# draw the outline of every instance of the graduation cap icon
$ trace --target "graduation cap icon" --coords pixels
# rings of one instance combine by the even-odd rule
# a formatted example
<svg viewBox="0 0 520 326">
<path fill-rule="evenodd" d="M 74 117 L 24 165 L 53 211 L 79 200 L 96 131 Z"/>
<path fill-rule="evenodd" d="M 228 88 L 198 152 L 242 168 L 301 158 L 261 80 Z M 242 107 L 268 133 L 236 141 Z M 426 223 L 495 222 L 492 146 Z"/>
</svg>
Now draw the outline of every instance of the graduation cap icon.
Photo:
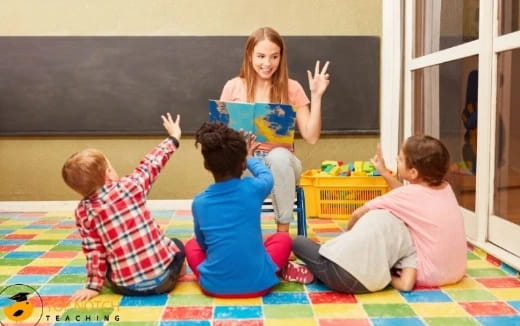
<svg viewBox="0 0 520 326">
<path fill-rule="evenodd" d="M 34 309 L 33 305 L 30 301 L 29 302 L 27 296 L 31 293 L 27 292 L 18 292 L 18 293 L 8 298 L 15 301 L 12 305 L 4 307 L 4 313 L 7 318 L 13 321 L 22 321 L 30 317 Z"/>
<path fill-rule="evenodd" d="M 20 292 L 10 297 L 9 298 L 9 299 L 14 300 L 18 302 L 26 301 L 28 300 L 27 297 L 30 293 L 26 292 Z"/>
</svg>

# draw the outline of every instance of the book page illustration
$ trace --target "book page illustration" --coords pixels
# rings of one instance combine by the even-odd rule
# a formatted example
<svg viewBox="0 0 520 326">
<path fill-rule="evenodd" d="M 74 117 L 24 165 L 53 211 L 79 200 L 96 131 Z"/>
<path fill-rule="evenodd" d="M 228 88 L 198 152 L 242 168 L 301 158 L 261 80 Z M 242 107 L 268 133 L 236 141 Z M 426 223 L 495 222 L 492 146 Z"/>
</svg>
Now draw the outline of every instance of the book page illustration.
<svg viewBox="0 0 520 326">
<path fill-rule="evenodd" d="M 265 103 L 255 103 L 255 116 L 254 120 L 257 139 L 260 142 L 287 144 L 292 144 L 294 140 L 295 120 L 296 114 L 292 106 L 288 105 Z"/>
<path fill-rule="evenodd" d="M 294 140 L 294 135 L 296 114 L 294 108 L 290 105 L 283 104 L 261 103 L 224 102 L 223 101 L 209 100 L 209 122 L 217 121 L 221 122 L 236 130 L 242 130 L 251 132 L 255 134 L 258 142 L 285 144 L 292 144 Z"/>
</svg>

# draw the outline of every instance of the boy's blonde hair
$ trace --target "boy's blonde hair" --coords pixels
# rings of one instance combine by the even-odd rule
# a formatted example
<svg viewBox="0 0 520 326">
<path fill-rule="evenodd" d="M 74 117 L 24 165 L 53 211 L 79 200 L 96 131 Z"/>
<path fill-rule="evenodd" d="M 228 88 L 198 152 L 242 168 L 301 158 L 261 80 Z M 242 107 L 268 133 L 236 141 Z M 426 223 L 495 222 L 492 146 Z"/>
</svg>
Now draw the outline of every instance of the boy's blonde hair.
<svg viewBox="0 0 520 326">
<path fill-rule="evenodd" d="M 271 27 L 261 27 L 253 32 L 249 37 L 246 43 L 243 60 L 239 77 L 245 79 L 247 94 L 247 102 L 254 102 L 255 94 L 256 73 L 252 64 L 252 57 L 254 49 L 257 43 L 263 40 L 268 40 L 276 44 L 280 49 L 280 61 L 279 66 L 275 73 L 271 76 L 272 84 L 270 97 L 270 101 L 274 103 L 284 103 L 289 104 L 288 89 L 288 72 L 286 48 L 283 40 L 279 33 Z"/>
<path fill-rule="evenodd" d="M 106 157 L 101 151 L 94 149 L 86 149 L 70 156 L 62 167 L 62 175 L 63 179 L 68 186 L 80 194 L 85 198 L 93 194 L 105 184 L 106 171 L 108 167 L 108 163 Z"/>
</svg>

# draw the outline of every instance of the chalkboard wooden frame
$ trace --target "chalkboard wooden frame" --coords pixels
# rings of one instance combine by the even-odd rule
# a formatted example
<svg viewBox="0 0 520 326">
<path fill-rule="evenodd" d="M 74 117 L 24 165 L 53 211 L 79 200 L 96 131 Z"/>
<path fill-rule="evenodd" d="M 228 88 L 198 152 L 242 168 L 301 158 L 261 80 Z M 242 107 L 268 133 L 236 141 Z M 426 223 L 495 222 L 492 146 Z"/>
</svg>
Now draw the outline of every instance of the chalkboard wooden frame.
<svg viewBox="0 0 520 326">
<path fill-rule="evenodd" d="M 218 99 L 225 82 L 238 74 L 246 38 L 242 36 L 113 36 L 72 37 L 59 36 L 55 37 L 0 37 L 0 135 L 147 135 L 164 134 L 159 115 L 168 111 L 181 114 L 183 133 L 192 134 L 208 118 L 207 99 Z M 290 76 L 302 83 L 309 97 L 306 69 L 313 71 L 315 60 L 330 61 L 331 83 L 322 101 L 323 134 L 377 134 L 379 130 L 379 38 L 370 36 L 286 36 Z"/>
</svg>

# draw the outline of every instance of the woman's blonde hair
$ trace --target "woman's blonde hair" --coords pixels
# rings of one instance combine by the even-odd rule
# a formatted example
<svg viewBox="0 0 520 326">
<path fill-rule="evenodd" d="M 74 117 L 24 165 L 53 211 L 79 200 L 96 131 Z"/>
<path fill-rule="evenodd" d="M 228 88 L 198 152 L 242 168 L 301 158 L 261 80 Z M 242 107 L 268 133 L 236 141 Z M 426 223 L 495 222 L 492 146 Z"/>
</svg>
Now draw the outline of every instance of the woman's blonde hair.
<svg viewBox="0 0 520 326">
<path fill-rule="evenodd" d="M 288 88 L 288 78 L 287 55 L 284 41 L 277 31 L 269 27 L 261 27 L 253 32 L 249 37 L 246 43 L 242 64 L 239 76 L 245 80 L 247 92 L 247 102 L 254 102 L 255 96 L 256 73 L 252 64 L 252 57 L 254 49 L 257 43 L 263 40 L 268 40 L 276 44 L 280 49 L 280 61 L 279 66 L 271 78 L 272 83 L 270 95 L 270 102 L 275 103 L 289 103 Z"/>
<path fill-rule="evenodd" d="M 62 168 L 62 176 L 65 183 L 72 189 L 80 194 L 85 198 L 93 194 L 105 184 L 106 171 L 108 167 L 108 163 L 105 156 L 101 151 L 94 149 L 86 149 L 70 156 L 64 164 Z"/>
</svg>

